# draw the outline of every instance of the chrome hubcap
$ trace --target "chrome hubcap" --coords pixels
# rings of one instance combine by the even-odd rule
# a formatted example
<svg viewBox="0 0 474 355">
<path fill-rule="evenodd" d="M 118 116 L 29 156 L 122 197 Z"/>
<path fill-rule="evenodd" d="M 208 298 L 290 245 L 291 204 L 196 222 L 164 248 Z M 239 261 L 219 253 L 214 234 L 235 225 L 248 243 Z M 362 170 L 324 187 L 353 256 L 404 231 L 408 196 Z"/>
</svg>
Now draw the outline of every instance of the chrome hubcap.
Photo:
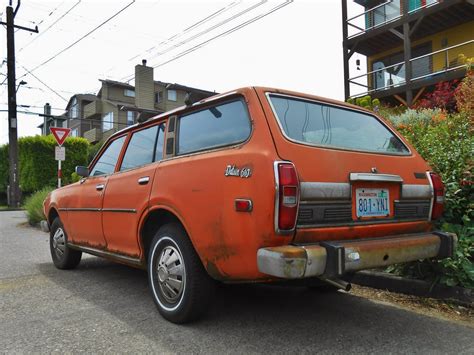
<svg viewBox="0 0 474 355">
<path fill-rule="evenodd" d="M 160 287 L 161 293 L 167 302 L 172 303 L 176 303 L 180 298 L 183 292 L 185 283 L 185 270 L 182 257 L 177 249 L 172 246 L 167 246 L 162 250 L 158 260 L 157 271 L 159 287 Z"/>
<path fill-rule="evenodd" d="M 64 254 L 66 245 L 65 244 L 65 236 L 64 232 L 62 228 L 58 228 L 55 233 L 52 240 L 53 248 L 57 256 L 57 257 L 61 258 Z"/>
</svg>

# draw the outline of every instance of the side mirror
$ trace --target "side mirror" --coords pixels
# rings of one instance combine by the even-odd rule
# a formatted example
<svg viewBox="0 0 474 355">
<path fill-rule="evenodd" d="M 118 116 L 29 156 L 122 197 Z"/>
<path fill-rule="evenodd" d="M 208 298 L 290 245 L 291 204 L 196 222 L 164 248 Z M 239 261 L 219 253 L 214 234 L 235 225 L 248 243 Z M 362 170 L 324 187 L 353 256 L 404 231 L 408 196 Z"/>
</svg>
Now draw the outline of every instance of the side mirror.
<svg viewBox="0 0 474 355">
<path fill-rule="evenodd" d="M 81 166 L 76 166 L 75 169 L 76 174 L 77 174 L 82 177 L 88 177 L 89 175 L 89 169 L 87 167 Z"/>
</svg>

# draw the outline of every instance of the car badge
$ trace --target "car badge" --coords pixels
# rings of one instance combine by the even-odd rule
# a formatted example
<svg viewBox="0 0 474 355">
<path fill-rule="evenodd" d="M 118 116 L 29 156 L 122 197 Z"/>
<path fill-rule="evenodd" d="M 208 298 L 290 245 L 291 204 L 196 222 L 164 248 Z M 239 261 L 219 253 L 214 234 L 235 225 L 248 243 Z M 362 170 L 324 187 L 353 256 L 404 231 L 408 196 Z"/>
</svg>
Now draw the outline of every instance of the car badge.
<svg viewBox="0 0 474 355">
<path fill-rule="evenodd" d="M 240 168 L 236 167 L 236 165 L 227 165 L 226 169 L 225 170 L 225 176 L 232 176 L 244 178 L 248 178 L 250 177 L 252 173 L 251 168 L 246 167 Z"/>
</svg>

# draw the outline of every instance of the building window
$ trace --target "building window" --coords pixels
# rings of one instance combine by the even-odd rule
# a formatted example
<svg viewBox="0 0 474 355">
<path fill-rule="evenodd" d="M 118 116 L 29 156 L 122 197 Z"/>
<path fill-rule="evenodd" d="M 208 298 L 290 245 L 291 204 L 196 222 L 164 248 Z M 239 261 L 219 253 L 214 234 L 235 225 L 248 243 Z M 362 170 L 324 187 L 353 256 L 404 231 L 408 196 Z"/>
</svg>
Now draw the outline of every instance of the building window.
<svg viewBox="0 0 474 355">
<path fill-rule="evenodd" d="M 107 131 L 113 128 L 113 123 L 114 117 L 113 112 L 111 112 L 104 114 L 104 116 L 102 118 L 102 128 L 103 132 Z"/>
<path fill-rule="evenodd" d="M 135 91 L 131 89 L 124 89 L 124 96 L 129 97 L 135 97 Z"/>
<path fill-rule="evenodd" d="M 127 117 L 127 125 L 133 125 L 135 122 L 135 112 L 133 111 L 126 111 Z"/>
<path fill-rule="evenodd" d="M 155 92 L 155 103 L 159 104 L 160 103 L 163 101 L 163 92 Z"/>
<path fill-rule="evenodd" d="M 79 129 L 75 128 L 71 130 L 71 136 L 74 137 L 78 137 L 78 130 Z"/>
<path fill-rule="evenodd" d="M 69 118 L 73 119 L 78 118 L 78 115 L 79 111 L 77 98 L 73 98 L 70 108 L 69 113 Z"/>
<path fill-rule="evenodd" d="M 175 101 L 176 103 L 177 99 L 177 94 L 176 90 L 168 90 L 167 94 L 168 98 L 168 101 Z"/>
</svg>

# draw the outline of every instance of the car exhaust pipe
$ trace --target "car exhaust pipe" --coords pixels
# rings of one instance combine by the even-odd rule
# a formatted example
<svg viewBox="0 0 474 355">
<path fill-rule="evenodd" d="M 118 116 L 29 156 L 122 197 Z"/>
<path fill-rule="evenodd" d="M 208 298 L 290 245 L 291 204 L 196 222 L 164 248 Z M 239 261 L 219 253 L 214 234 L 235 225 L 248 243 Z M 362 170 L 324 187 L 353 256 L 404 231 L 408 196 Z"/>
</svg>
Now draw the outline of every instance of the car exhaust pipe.
<svg viewBox="0 0 474 355">
<path fill-rule="evenodd" d="M 341 289 L 347 292 L 349 292 L 351 289 L 351 283 L 349 283 L 343 280 L 339 279 L 331 279 L 321 278 L 321 280 L 331 285 Z"/>
</svg>

